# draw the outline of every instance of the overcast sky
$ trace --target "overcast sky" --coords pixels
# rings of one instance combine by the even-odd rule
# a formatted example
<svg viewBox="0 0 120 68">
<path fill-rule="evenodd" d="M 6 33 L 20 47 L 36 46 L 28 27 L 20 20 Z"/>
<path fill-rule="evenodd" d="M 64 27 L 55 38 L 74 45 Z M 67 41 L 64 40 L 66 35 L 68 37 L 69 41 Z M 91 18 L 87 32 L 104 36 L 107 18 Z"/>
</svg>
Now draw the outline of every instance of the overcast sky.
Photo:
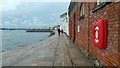
<svg viewBox="0 0 120 68">
<path fill-rule="evenodd" d="M 0 21 L 2 21 L 2 23 L 0 23 L 1 26 L 2 24 L 2 27 L 8 27 L 15 28 L 13 27 L 22 28 L 38 28 L 44 26 L 42 27 L 47 26 L 52 26 L 58 24 L 60 21 L 60 15 L 68 11 L 69 1 L 65 2 L 58 2 L 52 1 L 54 2 L 50 1 L 52 2 L 38 2 L 34 0 L 33 1 L 31 0 L 32 1 L 28 0 L 30 1 L 14 0 L 4 0 L 2 1 L 2 5 L 0 5 L 0 7 L 2 7 L 2 17 L 0 19 Z M 1 14 L 0 12 L 0 17 L 1 15 Z M 1 10 L 0 8 L 0 10 L 1 13 Z"/>
</svg>

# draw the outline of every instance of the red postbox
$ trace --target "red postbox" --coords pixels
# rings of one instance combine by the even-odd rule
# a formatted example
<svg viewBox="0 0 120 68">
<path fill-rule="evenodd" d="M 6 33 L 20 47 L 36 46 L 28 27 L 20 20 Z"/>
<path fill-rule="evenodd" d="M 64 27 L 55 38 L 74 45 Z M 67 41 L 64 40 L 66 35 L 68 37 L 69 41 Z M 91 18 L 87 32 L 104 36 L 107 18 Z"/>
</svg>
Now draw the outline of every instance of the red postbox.
<svg viewBox="0 0 120 68">
<path fill-rule="evenodd" d="M 98 20 L 94 22 L 93 31 L 93 37 L 94 45 L 98 47 L 98 48 L 102 48 L 101 49 L 106 47 L 107 33 L 106 20 L 98 19 L 100 20 Z"/>
</svg>

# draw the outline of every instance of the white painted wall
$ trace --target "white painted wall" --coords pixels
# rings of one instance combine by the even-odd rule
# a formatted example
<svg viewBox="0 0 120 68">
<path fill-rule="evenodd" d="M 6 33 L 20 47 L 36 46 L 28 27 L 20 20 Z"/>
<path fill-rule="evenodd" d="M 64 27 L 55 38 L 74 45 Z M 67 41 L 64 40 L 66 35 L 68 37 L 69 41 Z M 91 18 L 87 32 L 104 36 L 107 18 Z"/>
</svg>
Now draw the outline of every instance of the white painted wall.
<svg viewBox="0 0 120 68">
<path fill-rule="evenodd" d="M 60 18 L 60 29 L 63 29 L 66 34 L 69 35 L 69 31 L 68 33 L 69 30 L 68 29 L 68 19 L 67 21 L 68 17 L 67 15 L 65 16 Z"/>
</svg>

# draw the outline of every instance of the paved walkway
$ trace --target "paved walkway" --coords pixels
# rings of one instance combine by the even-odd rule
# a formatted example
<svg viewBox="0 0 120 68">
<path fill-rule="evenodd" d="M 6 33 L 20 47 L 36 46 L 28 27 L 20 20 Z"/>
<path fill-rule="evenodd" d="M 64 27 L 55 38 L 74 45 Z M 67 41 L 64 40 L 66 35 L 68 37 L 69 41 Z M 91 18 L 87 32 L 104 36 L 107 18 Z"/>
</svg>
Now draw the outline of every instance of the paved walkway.
<svg viewBox="0 0 120 68">
<path fill-rule="evenodd" d="M 2 54 L 2 65 L 5 66 L 72 66 L 70 67 L 77 66 L 91 66 L 95 65 L 91 62 L 83 55 L 82 54 L 70 40 L 69 41 L 66 35 L 59 36 L 55 35 L 51 37 L 50 37 L 47 39 L 43 41 L 38 42 L 36 43 L 21 47 L 18 47 L 10 50 Z"/>
</svg>

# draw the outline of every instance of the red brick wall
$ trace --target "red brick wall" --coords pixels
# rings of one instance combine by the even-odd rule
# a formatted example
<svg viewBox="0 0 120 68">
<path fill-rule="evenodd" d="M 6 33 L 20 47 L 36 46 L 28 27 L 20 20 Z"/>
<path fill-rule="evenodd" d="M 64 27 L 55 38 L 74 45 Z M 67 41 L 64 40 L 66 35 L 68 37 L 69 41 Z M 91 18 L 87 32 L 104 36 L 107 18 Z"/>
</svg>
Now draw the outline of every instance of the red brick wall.
<svg viewBox="0 0 120 68">
<path fill-rule="evenodd" d="M 118 65 L 118 34 L 119 36 L 118 31 L 118 19 L 119 15 L 118 17 L 119 12 L 118 11 L 118 7 L 119 3 L 112 3 L 108 4 L 100 9 L 93 13 L 90 13 L 90 26 L 89 31 L 90 29 L 89 34 L 90 34 L 89 37 L 90 38 L 89 43 L 89 49 L 90 53 L 91 53 L 103 64 L 107 66 L 114 66 Z M 108 31 L 107 36 L 108 34 L 107 41 L 107 47 L 104 49 L 100 49 L 95 46 L 94 45 L 92 41 L 92 30 L 93 22 L 98 19 L 106 19 L 107 21 L 107 27 Z M 94 8 L 95 7 L 94 3 L 92 4 L 90 4 L 90 9 Z"/>
<path fill-rule="evenodd" d="M 93 56 L 97 58 L 97 60 L 99 60 L 102 65 L 109 66 L 116 66 L 120 65 L 120 62 L 119 63 L 118 60 L 120 61 L 120 55 L 119 53 L 118 55 L 118 49 L 120 53 L 120 50 L 119 42 L 120 36 L 120 2 L 112 3 L 110 3 L 94 12 L 93 14 L 91 11 L 92 9 L 96 7 L 96 2 L 84 3 L 85 13 L 85 14 L 84 18 L 79 20 L 78 22 L 78 20 L 80 16 L 80 9 L 81 3 L 79 2 L 80 3 L 76 3 L 76 6 L 75 4 L 74 8 L 70 14 L 73 19 L 73 10 L 76 14 L 76 27 L 75 25 L 76 33 L 76 40 L 78 44 L 85 48 L 85 50 L 92 54 Z M 92 32 L 93 22 L 99 19 L 106 19 L 107 21 L 107 37 L 108 35 L 107 40 L 107 47 L 104 49 L 100 49 L 96 47 L 93 43 L 92 38 Z M 70 25 L 69 30 L 73 32 L 69 34 L 71 35 L 72 33 L 72 39 L 73 37 L 73 33 L 74 35 L 73 31 L 74 27 L 71 27 Z M 80 32 L 77 32 L 77 28 L 78 24 L 80 27 Z M 73 21 L 72 24 L 74 23 Z"/>
<path fill-rule="evenodd" d="M 69 15 L 70 21 L 69 25 L 70 27 L 69 26 L 70 33 L 69 34 L 73 41 L 77 36 L 76 34 L 76 30 L 77 20 L 76 22 L 77 18 L 76 20 L 77 16 L 77 7 L 73 7 L 73 8 L 70 13 Z M 74 19 L 74 14 L 75 16 L 75 22 Z M 77 6 L 77 3 L 74 5 Z M 75 34 L 75 38 L 74 36 Z"/>
<path fill-rule="evenodd" d="M 89 3 L 84 3 L 84 5 L 85 13 L 84 18 L 79 20 L 78 24 L 80 27 L 80 32 L 77 32 L 78 36 L 77 38 L 77 42 L 83 46 L 87 51 L 88 49 L 88 30 L 89 16 Z M 80 16 L 80 13 L 81 3 L 78 3 L 78 20 Z"/>
</svg>

